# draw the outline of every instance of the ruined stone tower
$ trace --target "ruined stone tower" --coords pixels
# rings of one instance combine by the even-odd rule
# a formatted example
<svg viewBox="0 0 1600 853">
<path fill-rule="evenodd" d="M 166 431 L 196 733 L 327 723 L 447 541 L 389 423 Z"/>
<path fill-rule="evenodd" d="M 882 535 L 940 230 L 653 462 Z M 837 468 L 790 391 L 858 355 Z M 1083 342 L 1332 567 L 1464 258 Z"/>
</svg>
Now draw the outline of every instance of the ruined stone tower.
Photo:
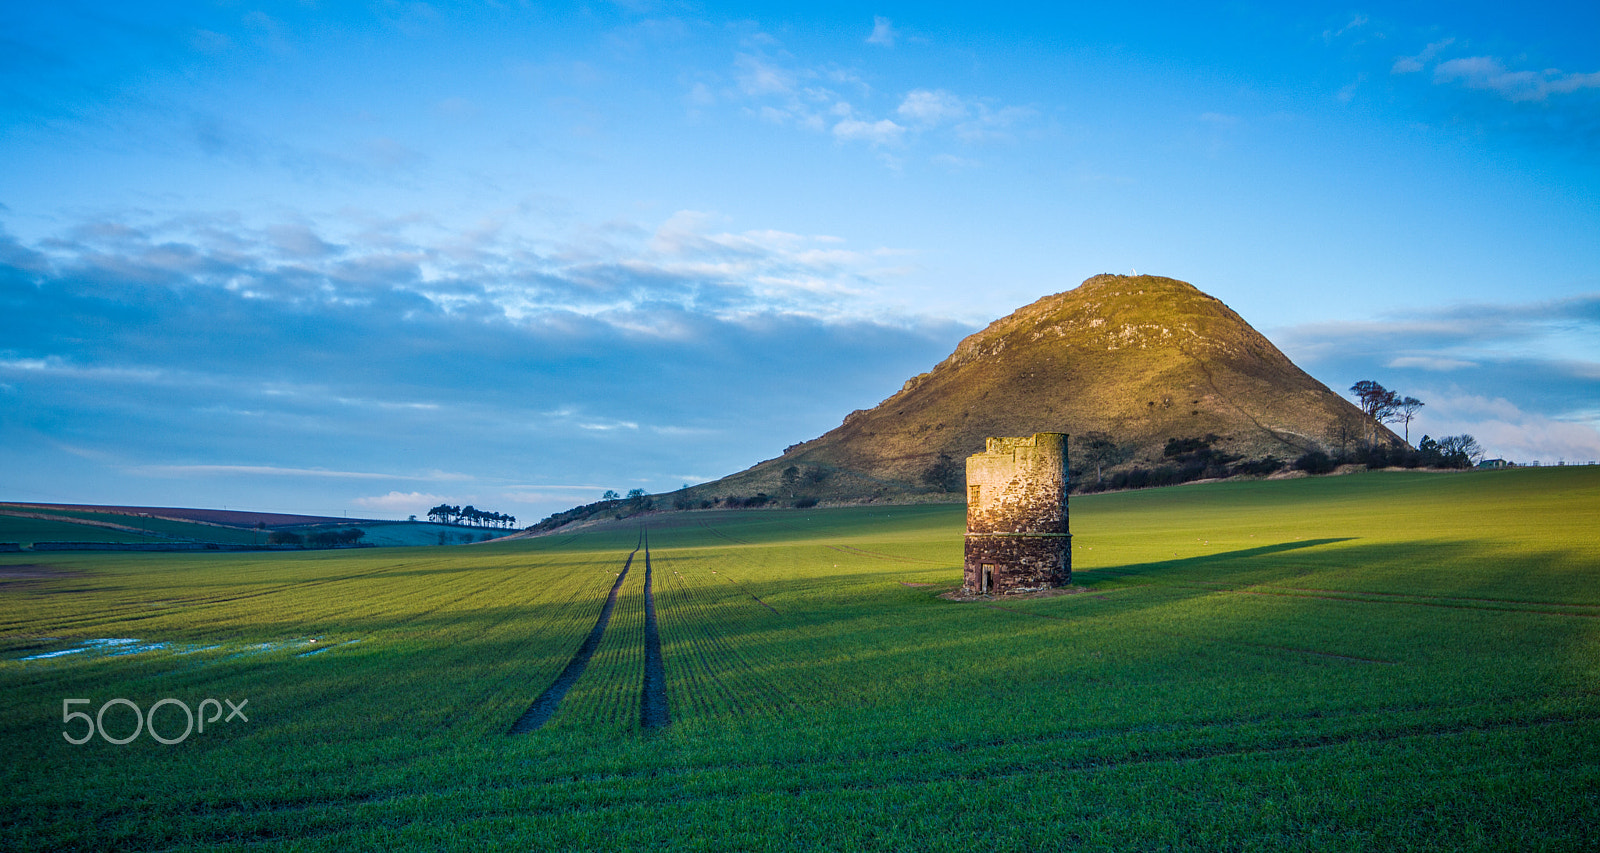
<svg viewBox="0 0 1600 853">
<path fill-rule="evenodd" d="M 997 594 L 1035 591 L 1067 584 L 1071 576 L 1071 553 L 1067 499 L 1066 434 L 1040 433 L 1028 438 L 987 438 L 985 451 L 967 458 L 968 518 L 965 542 L 964 594 Z"/>
</svg>

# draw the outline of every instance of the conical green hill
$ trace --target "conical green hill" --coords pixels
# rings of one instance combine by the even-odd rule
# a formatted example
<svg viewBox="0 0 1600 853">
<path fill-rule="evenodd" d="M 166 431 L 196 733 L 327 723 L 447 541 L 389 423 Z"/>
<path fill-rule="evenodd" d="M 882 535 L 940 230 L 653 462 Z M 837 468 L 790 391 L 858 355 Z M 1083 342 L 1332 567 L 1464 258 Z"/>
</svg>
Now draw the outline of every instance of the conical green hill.
<svg viewBox="0 0 1600 853">
<path fill-rule="evenodd" d="M 1165 277 L 1100 275 L 1069 291 L 1041 298 L 964 339 L 949 357 L 873 409 L 853 412 L 835 429 L 741 473 L 690 489 L 693 499 L 763 493 L 779 498 L 805 494 L 824 499 L 893 499 L 948 491 L 937 474 L 982 448 L 986 436 L 1023 436 L 1045 431 L 1070 433 L 1076 450 L 1093 436 L 1118 444 L 1121 467 L 1162 465 L 1169 439 L 1210 438 L 1213 449 L 1247 460 L 1269 457 L 1289 461 L 1312 449 L 1336 450 L 1370 439 L 1398 445 L 1395 434 L 1371 424 L 1354 405 L 1305 373 L 1226 305 L 1187 283 Z M 1086 454 L 1080 452 L 1073 466 L 1082 467 Z"/>
</svg>

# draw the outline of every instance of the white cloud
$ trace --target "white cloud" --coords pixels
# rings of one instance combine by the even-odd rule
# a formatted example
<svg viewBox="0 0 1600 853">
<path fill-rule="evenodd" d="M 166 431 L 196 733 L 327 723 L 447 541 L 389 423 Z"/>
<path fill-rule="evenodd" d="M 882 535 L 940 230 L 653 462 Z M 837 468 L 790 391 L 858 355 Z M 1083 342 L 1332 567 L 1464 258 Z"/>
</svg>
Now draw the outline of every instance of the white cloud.
<svg viewBox="0 0 1600 853">
<path fill-rule="evenodd" d="M 944 90 L 915 89 L 908 93 L 897 109 L 897 114 L 904 119 L 930 126 L 958 120 L 967 117 L 969 110 L 965 103 L 957 96 Z"/>
<path fill-rule="evenodd" d="M 1475 362 L 1444 357 L 1424 356 L 1406 356 L 1392 359 L 1385 366 L 1398 369 L 1411 368 L 1443 372 L 1475 367 L 1479 365 Z"/>
<path fill-rule="evenodd" d="M 792 402 L 811 399 L 816 410 L 848 410 L 876 392 L 877 372 L 897 377 L 935 362 L 968 328 L 926 318 L 936 308 L 894 280 L 910 261 L 905 251 L 792 230 L 732 227 L 726 216 L 688 211 L 649 223 L 548 226 L 542 212 L 507 211 L 476 227 L 452 228 L 431 215 L 385 216 L 355 211 L 274 236 L 254 214 L 192 215 L 163 220 L 145 212 L 24 245 L 0 230 L 0 276 L 30 283 L 15 294 L 22 322 L 0 345 L 0 380 L 11 385 L 1 430 L 42 488 L 12 477 L 42 495 L 74 465 L 147 501 L 206 501 L 308 509 L 400 502 L 425 486 L 449 486 L 451 504 L 487 489 L 526 491 L 530 505 L 487 504 L 531 517 L 579 502 L 581 490 L 499 486 L 507 470 L 538 471 L 543 483 L 623 484 L 642 474 L 651 490 L 679 485 L 659 472 L 693 470 L 684 457 L 727 472 L 745 466 L 776 435 L 800 438 L 828 428 Z M 55 434 L 88 448 L 81 459 L 49 444 Z M 286 259 L 282 243 L 298 241 L 313 251 Z M 336 255 L 315 251 L 319 242 L 342 247 Z M 731 410 L 747 426 L 729 432 Z M 393 465 L 421 454 L 425 465 Z M 97 503 L 131 502 L 102 493 Z"/>
<path fill-rule="evenodd" d="M 866 141 L 873 145 L 893 145 L 899 143 L 905 131 L 904 127 L 888 119 L 883 119 L 873 122 L 847 118 L 834 125 L 832 132 L 835 137 L 842 141 Z"/>
<path fill-rule="evenodd" d="M 974 118 L 958 123 L 955 128 L 957 137 L 968 143 L 1003 141 L 1010 139 L 1009 128 L 1037 115 L 1037 111 L 1030 107 L 1010 106 L 995 109 L 982 102 L 970 102 L 977 114 Z"/>
<path fill-rule="evenodd" d="M 1491 92 L 1511 102 L 1544 102 L 1554 95 L 1570 94 L 1584 89 L 1600 89 L 1600 71 L 1585 73 L 1569 73 L 1555 68 L 1518 70 L 1510 68 L 1501 57 L 1481 55 L 1444 60 L 1433 66 L 1433 82 L 1438 85 L 1458 84 L 1468 89 Z M 1392 74 L 1412 74 L 1424 71 L 1445 48 L 1454 43 L 1454 37 L 1428 44 L 1418 55 L 1397 57 L 1390 69 Z"/>
<path fill-rule="evenodd" d="M 1545 463 L 1600 460 L 1600 430 L 1592 423 L 1561 420 L 1527 412 L 1503 398 L 1449 391 L 1427 393 L 1428 405 L 1412 428 L 1413 436 L 1424 430 L 1436 436 L 1449 434 L 1468 433 L 1474 435 L 1490 456 L 1504 458 L 1517 462 L 1540 461 Z"/>
<path fill-rule="evenodd" d="M 888 167 L 898 170 L 903 160 L 880 149 L 907 143 L 912 137 L 953 137 L 967 143 L 1009 140 L 1011 127 L 1038 114 L 1030 107 L 1002 106 L 985 99 L 964 97 L 942 89 L 912 88 L 891 108 L 890 117 L 883 117 L 873 86 L 854 71 L 830 65 L 810 66 L 795 62 L 787 52 L 766 49 L 773 44 L 735 55 L 734 66 L 735 88 L 719 93 L 727 100 L 741 103 L 742 112 L 773 123 L 818 132 L 829 131 L 837 142 L 869 144 Z M 878 18 L 881 31 L 893 33 L 886 19 Z M 830 85 L 854 92 L 848 100 Z M 691 103 L 703 102 L 691 94 Z"/>
<path fill-rule="evenodd" d="M 1339 90 L 1336 94 L 1336 99 L 1342 103 L 1347 103 L 1353 100 L 1361 85 L 1366 81 L 1367 77 L 1366 72 L 1357 73 L 1356 79 Z"/>
<path fill-rule="evenodd" d="M 930 158 L 930 162 L 953 171 L 980 168 L 984 165 L 981 161 L 956 156 L 949 154 L 938 154 Z"/>
<path fill-rule="evenodd" d="M 415 492 L 403 493 L 391 490 L 387 495 L 355 498 L 353 503 L 364 508 L 384 511 L 399 514 L 422 514 L 428 509 L 446 502 L 446 498 L 438 495 Z"/>
<path fill-rule="evenodd" d="M 665 425 L 667 426 L 650 426 L 651 431 L 659 435 L 674 436 L 711 436 L 724 434 L 725 430 L 716 428 L 694 427 L 688 427 Z"/>
<path fill-rule="evenodd" d="M 898 33 L 894 30 L 891 19 L 880 16 L 874 16 L 874 28 L 865 42 L 886 47 L 893 47 Z"/>
<path fill-rule="evenodd" d="M 889 247 L 849 248 L 838 236 L 796 234 L 769 228 L 739 232 L 717 229 L 717 215 L 680 210 L 652 228 L 626 223 L 581 231 L 557 243 L 504 224 L 471 232 L 436 230 L 431 222 L 386 223 L 381 231 L 361 229 L 330 238 L 329 229 L 248 227 L 235 222 L 199 221 L 158 223 L 147 228 L 83 229 L 83 234 L 107 232 L 92 243 L 65 241 L 38 256 L 46 275 L 89 282 L 77 288 L 80 297 L 122 300 L 129 292 L 124 282 L 149 280 L 153 286 L 131 292 L 150 295 L 180 286 L 191 300 L 248 298 L 265 310 L 361 309 L 368 316 L 379 303 L 412 319 L 449 317 L 486 323 L 538 323 L 571 314 L 642 332 L 638 321 L 668 305 L 726 321 L 772 312 L 847 321 L 880 311 L 862 301 L 886 275 L 898 275 L 882 259 L 906 254 Z M 0 348 L 0 378 L 46 374 L 90 380 L 166 385 L 201 383 L 206 376 L 175 365 L 159 367 L 55 356 L 45 352 Z M 895 144 L 905 131 L 893 122 L 843 119 L 838 138 L 878 146 Z M 442 401 L 374 398 L 335 393 L 331 398 L 346 405 L 396 411 L 438 411 Z M 284 243 L 311 250 L 285 258 Z M 673 332 L 665 318 L 656 325 L 665 335 Z M 337 246 L 337 252 L 317 251 L 318 246 Z"/>
<path fill-rule="evenodd" d="M 639 423 L 627 421 L 592 421 L 590 422 L 580 422 L 576 424 L 580 429 L 592 431 L 635 430 L 639 429 Z"/>
<path fill-rule="evenodd" d="M 1364 26 L 1370 21 L 1366 16 L 1358 14 L 1354 17 L 1346 24 L 1338 30 L 1324 30 L 1322 35 L 1325 42 L 1331 42 L 1335 39 Z"/>
<path fill-rule="evenodd" d="M 1567 94 L 1583 89 L 1600 89 L 1600 72 L 1566 74 L 1557 69 L 1547 69 L 1540 71 L 1511 71 L 1498 57 L 1478 56 L 1450 60 L 1439 64 L 1434 71 L 1434 83 L 1459 82 L 1468 88 L 1491 91 L 1508 100 L 1515 102 L 1547 100 L 1551 94 Z"/>
<path fill-rule="evenodd" d="M 1418 55 L 1414 56 L 1397 58 L 1391 69 L 1391 73 L 1400 74 L 1415 73 L 1423 70 L 1426 64 L 1430 61 L 1441 51 L 1453 43 L 1455 38 L 1451 37 L 1427 45 Z"/>
<path fill-rule="evenodd" d="M 737 82 L 741 91 L 747 95 L 754 96 L 778 95 L 791 93 L 795 87 L 794 73 L 767 62 L 763 58 L 748 54 L 740 54 L 735 61 Z"/>
<path fill-rule="evenodd" d="M 1379 321 L 1315 324 L 1283 330 L 1271 336 L 1297 362 L 1337 390 L 1358 379 L 1373 379 L 1427 403 L 1409 436 L 1472 433 L 1494 455 L 1514 460 L 1591 458 L 1600 440 L 1600 411 L 1592 401 L 1600 398 L 1600 361 L 1591 356 L 1600 322 L 1600 294 L 1586 294 L 1541 302 L 1443 306 L 1396 314 Z"/>
<path fill-rule="evenodd" d="M 709 86 L 702 82 L 696 82 L 685 96 L 685 101 L 693 108 L 702 108 L 712 106 L 716 101 L 716 97 Z"/>
</svg>

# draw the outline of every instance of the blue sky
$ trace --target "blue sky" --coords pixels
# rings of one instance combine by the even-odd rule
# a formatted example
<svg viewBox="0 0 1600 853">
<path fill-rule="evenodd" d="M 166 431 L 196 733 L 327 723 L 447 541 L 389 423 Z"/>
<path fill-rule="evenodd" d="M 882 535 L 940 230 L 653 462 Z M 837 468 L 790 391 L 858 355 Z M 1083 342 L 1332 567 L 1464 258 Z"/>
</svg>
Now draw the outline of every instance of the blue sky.
<svg viewBox="0 0 1600 853">
<path fill-rule="evenodd" d="M 1600 458 L 1600 6 L 1412 3 L 1383 6 L 1243 3 L 1031 6 L 823 5 L 290 3 L 60 4 L 0 7 L 0 499 L 217 506 L 400 518 L 446 500 L 515 514 L 525 523 L 614 489 L 664 490 L 736 471 L 834 427 L 850 410 L 873 406 L 986 322 L 1100 272 L 1147 272 L 1183 279 L 1222 299 L 1334 390 L 1370 378 L 1427 402 L 1412 433 L 1474 433 L 1493 455 L 1549 462 Z"/>
</svg>

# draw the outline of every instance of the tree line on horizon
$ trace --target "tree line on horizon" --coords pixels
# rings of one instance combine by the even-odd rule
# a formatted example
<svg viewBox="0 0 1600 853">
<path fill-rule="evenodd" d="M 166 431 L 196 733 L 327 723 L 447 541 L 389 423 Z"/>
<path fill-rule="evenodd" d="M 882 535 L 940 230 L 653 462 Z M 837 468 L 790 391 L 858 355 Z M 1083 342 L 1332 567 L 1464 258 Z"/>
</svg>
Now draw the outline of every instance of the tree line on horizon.
<svg viewBox="0 0 1600 853">
<path fill-rule="evenodd" d="M 515 516 L 492 511 L 481 511 L 470 505 L 463 507 L 441 504 L 428 511 L 427 518 L 437 523 L 479 527 L 509 528 L 515 525 L 516 520 Z"/>
</svg>

